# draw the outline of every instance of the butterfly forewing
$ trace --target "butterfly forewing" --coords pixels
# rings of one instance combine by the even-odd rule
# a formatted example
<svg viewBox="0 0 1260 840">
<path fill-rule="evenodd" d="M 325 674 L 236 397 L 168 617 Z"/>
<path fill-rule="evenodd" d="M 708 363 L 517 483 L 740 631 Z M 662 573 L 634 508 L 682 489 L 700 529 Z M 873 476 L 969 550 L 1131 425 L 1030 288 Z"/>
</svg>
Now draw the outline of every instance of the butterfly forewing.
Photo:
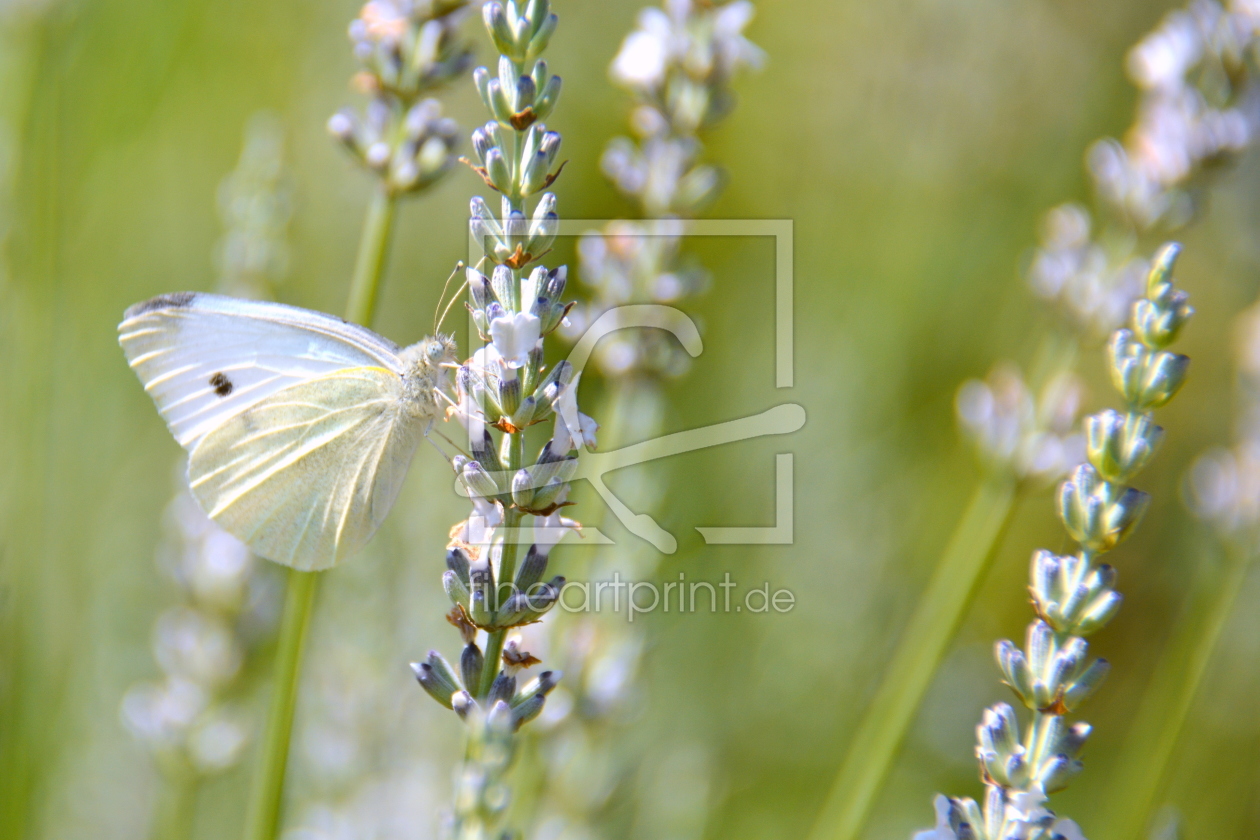
<svg viewBox="0 0 1260 840">
<path fill-rule="evenodd" d="M 200 439 L 231 416 L 295 384 L 339 370 L 366 366 L 383 368 L 397 375 L 403 373 L 397 346 L 369 330 L 325 314 L 276 303 L 252 301 L 201 293 L 178 293 L 159 297 L 129 308 L 119 328 L 121 346 L 178 441 L 190 450 Z"/>
<path fill-rule="evenodd" d="M 303 570 L 326 569 L 363 546 L 372 536 L 395 501 L 423 429 L 406 415 L 401 402 L 401 379 L 396 373 L 379 367 L 362 367 L 338 371 L 282 389 L 234 415 L 206 433 L 190 452 L 189 476 L 193 494 L 217 523 L 266 558 Z"/>
</svg>

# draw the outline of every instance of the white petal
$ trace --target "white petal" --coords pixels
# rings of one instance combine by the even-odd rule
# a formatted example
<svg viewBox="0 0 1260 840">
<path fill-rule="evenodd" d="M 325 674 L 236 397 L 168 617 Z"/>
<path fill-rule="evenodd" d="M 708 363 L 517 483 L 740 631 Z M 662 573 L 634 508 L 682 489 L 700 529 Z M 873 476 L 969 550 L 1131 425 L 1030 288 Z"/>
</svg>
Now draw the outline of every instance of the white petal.
<svg viewBox="0 0 1260 840">
<path fill-rule="evenodd" d="M 663 42 L 668 40 L 673 32 L 673 23 L 667 13 L 660 9 L 651 6 L 641 9 L 637 22 L 639 29 L 658 38 Z"/>
<path fill-rule="evenodd" d="M 502 361 L 502 357 L 496 347 L 492 344 L 488 344 L 476 351 L 473 355 L 470 367 L 483 375 L 489 374 L 498 375 Z"/>
<path fill-rule="evenodd" d="M 573 520 L 561 516 L 556 512 L 549 516 L 535 518 L 534 523 L 533 541 L 538 551 L 545 555 L 549 552 L 550 548 L 562 540 L 568 533 L 579 531 L 578 524 Z"/>
<path fill-rule="evenodd" d="M 1034 823 L 1046 817 L 1050 812 L 1043 806 L 1048 798 L 1038 783 L 1030 791 L 1016 791 L 1011 793 L 1007 808 L 1008 812 L 1008 817 Z"/>
<path fill-rule="evenodd" d="M 587 449 L 593 451 L 597 448 L 596 434 L 600 425 L 590 417 L 578 411 L 578 417 L 581 439 Z"/>
<path fill-rule="evenodd" d="M 934 828 L 921 831 L 914 834 L 912 840 L 958 840 L 949 823 L 949 818 L 951 810 L 951 803 L 948 797 L 938 794 L 933 802 L 936 815 L 936 824 Z"/>
<path fill-rule="evenodd" d="M 753 4 L 744 0 L 737 0 L 719 8 L 715 17 L 714 28 L 716 34 L 729 36 L 738 35 L 746 27 L 753 17 L 754 13 Z"/>
<path fill-rule="evenodd" d="M 514 369 L 525 366 L 528 362 L 529 354 L 541 338 L 540 319 L 531 313 L 525 312 L 515 312 L 496 318 L 489 325 L 492 343 L 508 367 Z"/>
<path fill-rule="evenodd" d="M 659 36 L 642 31 L 635 31 L 626 37 L 611 67 L 611 74 L 615 80 L 628 86 L 650 88 L 655 87 L 663 82 L 668 57 L 666 45 Z"/>
<path fill-rule="evenodd" d="M 554 426 L 552 441 L 552 451 L 555 453 L 567 453 L 578 447 L 578 443 L 561 416 L 557 415 Z"/>
<path fill-rule="evenodd" d="M 565 387 L 556 402 L 556 411 L 572 435 L 580 434 L 581 427 L 580 416 L 577 404 L 577 392 L 582 374 L 580 371 Z"/>
</svg>

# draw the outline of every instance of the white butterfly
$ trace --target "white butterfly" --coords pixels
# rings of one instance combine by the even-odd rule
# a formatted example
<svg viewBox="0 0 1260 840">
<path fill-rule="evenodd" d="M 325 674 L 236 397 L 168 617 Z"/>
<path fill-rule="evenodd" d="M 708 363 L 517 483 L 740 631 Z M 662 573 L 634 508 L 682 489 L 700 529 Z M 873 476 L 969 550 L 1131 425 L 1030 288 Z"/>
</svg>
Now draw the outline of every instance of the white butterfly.
<svg viewBox="0 0 1260 840">
<path fill-rule="evenodd" d="M 189 451 L 189 481 L 194 496 L 212 519 L 264 557 L 303 571 L 329 568 L 362 547 L 372 537 L 394 502 L 419 441 L 441 412 L 438 389 L 444 364 L 454 360 L 455 344 L 447 337 L 427 338 L 405 349 L 367 329 L 332 316 L 287 305 L 185 291 L 161 296 L 128 308 L 119 327 L 121 347 L 179 443 Z"/>
</svg>

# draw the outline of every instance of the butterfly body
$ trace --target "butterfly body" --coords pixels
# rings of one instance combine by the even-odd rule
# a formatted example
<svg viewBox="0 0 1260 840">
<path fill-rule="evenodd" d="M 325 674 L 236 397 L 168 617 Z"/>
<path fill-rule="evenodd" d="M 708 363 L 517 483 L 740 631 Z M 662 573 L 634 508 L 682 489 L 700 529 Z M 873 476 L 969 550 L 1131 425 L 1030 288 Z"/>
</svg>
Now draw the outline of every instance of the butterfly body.
<svg viewBox="0 0 1260 840">
<path fill-rule="evenodd" d="M 447 337 L 430 338 L 405 349 L 364 328 L 325 314 L 284 305 L 197 293 L 178 293 L 131 306 L 119 328 L 123 350 L 176 438 L 188 451 L 191 491 L 212 519 L 264 557 L 304 571 L 328 568 L 361 548 L 371 538 L 393 505 L 420 439 L 440 414 L 439 393 L 444 364 L 454 358 L 454 345 Z"/>
</svg>

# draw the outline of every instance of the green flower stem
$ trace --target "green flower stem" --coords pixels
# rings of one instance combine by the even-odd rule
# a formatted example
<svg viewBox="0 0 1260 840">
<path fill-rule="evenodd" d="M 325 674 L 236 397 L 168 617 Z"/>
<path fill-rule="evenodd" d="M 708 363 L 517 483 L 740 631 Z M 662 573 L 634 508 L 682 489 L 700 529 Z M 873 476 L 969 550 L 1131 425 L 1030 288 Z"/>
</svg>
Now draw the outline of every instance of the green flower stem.
<svg viewBox="0 0 1260 840">
<path fill-rule="evenodd" d="M 992 560 L 1013 513 L 1018 494 L 1018 483 L 1008 475 L 989 475 L 976 490 L 892 656 L 883 679 L 860 724 L 810 836 L 812 840 L 857 840 L 908 728 Z"/>
<path fill-rule="evenodd" d="M 1204 582 L 1196 607 L 1183 620 L 1146 692 L 1131 729 L 1131 734 L 1120 762 L 1115 794 L 1108 798 L 1119 806 L 1112 810 L 1109 829 L 1100 835 L 1118 840 L 1136 840 L 1146 836 L 1155 803 L 1164 783 L 1169 763 L 1205 673 L 1252 564 L 1253 555 L 1239 547 L 1229 550 L 1229 565 L 1223 581 L 1214 579 Z"/>
<path fill-rule="evenodd" d="M 506 629 L 487 633 L 486 647 L 480 684 L 477 688 L 477 697 L 482 698 L 488 695 L 492 684 L 499 671 L 498 664 L 501 658 L 506 636 Z"/>
<path fill-rule="evenodd" d="M 511 541 L 504 545 L 502 558 L 498 576 L 495 596 L 496 600 L 495 607 L 498 608 L 498 588 L 513 581 L 521 542 L 512 536 L 520 530 L 523 514 L 514 507 L 509 507 L 504 513 L 503 528 Z M 504 629 L 488 633 L 480 684 L 477 688 L 477 697 L 484 697 L 488 695 L 492 684 L 501 669 L 500 661 L 508 630 Z M 513 457 L 510 462 L 512 475 L 519 468 L 517 458 Z M 513 455 L 516 455 L 517 447 L 513 446 Z"/>
<path fill-rule="evenodd" d="M 154 840 L 187 840 L 192 836 L 195 811 L 194 807 L 199 787 L 199 780 L 191 771 L 186 769 L 168 774 L 162 792 L 151 835 Z"/>
<path fill-rule="evenodd" d="M 244 832 L 244 840 L 273 840 L 278 834 L 301 663 L 320 574 L 289 569 L 285 602 L 274 667 L 274 685 Z M 386 188 L 380 186 L 374 194 L 364 225 L 346 312 L 347 320 L 367 326 L 372 321 L 388 249 L 396 199 Z"/>
<path fill-rule="evenodd" d="M 248 840 L 272 840 L 278 832 L 301 661 L 320 573 L 289 569 L 285 602 L 274 668 L 274 683 L 244 837 Z"/>
<path fill-rule="evenodd" d="M 385 262 L 388 254 L 390 238 L 396 203 L 396 198 L 385 185 L 380 185 L 375 191 L 365 219 L 346 311 L 346 320 L 369 327 L 375 309 Z"/>
</svg>

